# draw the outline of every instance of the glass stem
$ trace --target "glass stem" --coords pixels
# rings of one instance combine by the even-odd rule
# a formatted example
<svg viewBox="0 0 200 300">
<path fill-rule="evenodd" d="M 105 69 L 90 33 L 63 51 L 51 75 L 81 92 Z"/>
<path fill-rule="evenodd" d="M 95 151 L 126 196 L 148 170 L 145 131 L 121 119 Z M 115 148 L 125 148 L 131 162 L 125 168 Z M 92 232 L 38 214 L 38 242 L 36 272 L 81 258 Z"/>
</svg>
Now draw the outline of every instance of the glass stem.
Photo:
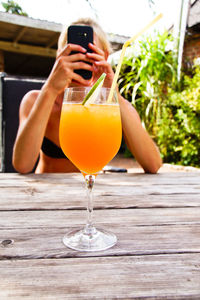
<svg viewBox="0 0 200 300">
<path fill-rule="evenodd" d="M 93 175 L 86 175 L 85 177 L 87 193 L 88 202 L 87 203 L 87 222 L 84 230 L 85 234 L 89 235 L 93 235 L 96 231 L 95 226 L 94 228 L 92 220 L 93 212 L 93 187 L 95 180 L 95 176 Z"/>
</svg>

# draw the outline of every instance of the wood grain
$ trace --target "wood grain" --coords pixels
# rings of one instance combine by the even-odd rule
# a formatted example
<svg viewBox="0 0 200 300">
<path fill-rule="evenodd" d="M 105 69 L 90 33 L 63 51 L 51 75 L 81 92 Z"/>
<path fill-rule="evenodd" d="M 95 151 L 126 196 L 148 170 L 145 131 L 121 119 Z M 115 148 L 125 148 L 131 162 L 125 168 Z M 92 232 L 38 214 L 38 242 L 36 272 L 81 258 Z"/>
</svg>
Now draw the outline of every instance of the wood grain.
<svg viewBox="0 0 200 300">
<path fill-rule="evenodd" d="M 0 266 L 0 275 L 1 281 L 0 298 L 5 299 L 103 299 L 177 299 L 181 300 L 186 299 L 199 299 L 200 283 L 200 254 L 177 254 L 175 255 L 159 255 L 139 256 L 117 257 L 76 258 L 64 259 L 50 259 L 14 260 L 1 261 Z"/>
<path fill-rule="evenodd" d="M 138 210 L 130 209 L 126 210 L 122 209 L 100 210 L 95 212 L 97 227 L 101 227 L 109 229 L 116 234 L 118 238 L 118 242 L 116 246 L 107 251 L 98 253 L 99 256 L 112 255 L 154 254 L 163 253 L 196 252 L 200 252 L 200 222 L 199 217 L 200 213 L 200 209 L 188 208 L 186 209 L 144 209 Z M 62 242 L 62 238 L 65 233 L 77 227 L 82 229 L 86 217 L 81 210 L 77 211 L 53 211 L 7 212 L 1 212 L 1 235 L 0 243 L 6 240 L 11 240 L 12 244 L 0 248 L 0 259 L 11 258 L 39 258 L 60 257 L 87 256 L 89 253 L 80 253 L 69 249 L 64 246 Z M 91 256 L 96 255 L 96 253 L 92 253 Z"/>
<path fill-rule="evenodd" d="M 200 196 L 199 173 L 179 173 L 178 182 L 175 173 L 159 174 L 154 175 L 146 174 L 126 174 L 126 176 L 122 176 L 114 174 L 99 175 L 96 181 L 94 191 L 94 206 L 97 208 L 131 208 L 136 207 L 140 208 L 151 207 L 200 207 Z M 56 177 L 51 174 L 45 174 L 45 176 L 33 174 L 26 175 L 12 174 L 7 174 L 6 177 L 0 174 L 0 187 L 1 191 L 0 198 L 1 203 L 0 210 L 48 209 L 84 209 L 86 206 L 85 189 L 82 174 L 72 174 L 68 175 L 62 174 L 56 174 Z"/>
<path fill-rule="evenodd" d="M 119 241 L 113 248 L 100 252 L 78 252 L 65 247 L 61 239 L 67 231 L 77 227 L 83 228 L 86 218 L 86 200 L 82 174 L 44 174 L 40 175 L 32 174 L 27 175 L 13 174 L 0 174 L 0 300 L 43 299 L 53 299 L 57 300 L 68 299 L 142 299 L 169 300 L 200 299 L 200 173 L 179 172 L 177 173 L 162 173 L 154 175 L 138 173 L 134 174 L 101 174 L 97 177 L 94 193 L 94 220 L 97 226 L 109 229 L 117 235 Z"/>
</svg>

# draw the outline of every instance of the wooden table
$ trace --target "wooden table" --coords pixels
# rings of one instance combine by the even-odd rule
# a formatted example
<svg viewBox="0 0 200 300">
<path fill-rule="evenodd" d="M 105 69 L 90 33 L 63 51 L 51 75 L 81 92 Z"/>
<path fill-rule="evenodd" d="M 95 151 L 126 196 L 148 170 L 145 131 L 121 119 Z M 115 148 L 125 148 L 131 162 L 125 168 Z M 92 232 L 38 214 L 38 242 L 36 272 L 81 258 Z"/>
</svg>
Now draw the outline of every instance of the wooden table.
<svg viewBox="0 0 200 300">
<path fill-rule="evenodd" d="M 193 299 L 200 299 L 200 173 L 174 172 L 154 175 L 142 174 L 102 174 L 97 177 L 94 195 L 95 217 L 97 225 L 110 229 L 118 236 L 118 244 L 107 251 L 93 253 L 78 252 L 65 247 L 62 242 L 62 237 L 70 228 L 84 225 L 86 215 L 85 213 L 86 201 L 82 174 L 48 174 L 38 175 L 0 174 L 0 299 L 54 299 L 58 300 L 67 299 Z"/>
</svg>

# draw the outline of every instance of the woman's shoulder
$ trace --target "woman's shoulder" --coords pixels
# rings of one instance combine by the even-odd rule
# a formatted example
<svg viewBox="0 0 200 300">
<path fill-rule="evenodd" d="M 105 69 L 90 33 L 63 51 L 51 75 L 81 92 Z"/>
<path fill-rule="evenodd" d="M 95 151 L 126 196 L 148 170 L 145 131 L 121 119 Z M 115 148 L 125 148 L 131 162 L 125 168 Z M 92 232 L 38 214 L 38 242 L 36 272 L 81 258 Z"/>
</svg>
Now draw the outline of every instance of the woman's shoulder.
<svg viewBox="0 0 200 300">
<path fill-rule="evenodd" d="M 22 99 L 20 106 L 20 114 L 27 114 L 27 112 L 29 112 L 34 104 L 40 92 L 40 90 L 32 90 L 28 92 L 27 92 Z"/>
<path fill-rule="evenodd" d="M 40 90 L 32 90 L 28 92 L 27 92 L 22 99 L 22 103 L 25 102 L 34 102 L 38 96 L 40 92 Z"/>
</svg>

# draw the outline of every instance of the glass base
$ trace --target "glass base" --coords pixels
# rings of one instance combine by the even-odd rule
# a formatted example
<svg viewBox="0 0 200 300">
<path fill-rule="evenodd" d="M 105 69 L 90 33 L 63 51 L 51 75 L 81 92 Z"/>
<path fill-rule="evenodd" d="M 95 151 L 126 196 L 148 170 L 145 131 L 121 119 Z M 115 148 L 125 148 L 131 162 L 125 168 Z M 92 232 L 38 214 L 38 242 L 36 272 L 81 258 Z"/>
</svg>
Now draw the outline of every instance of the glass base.
<svg viewBox="0 0 200 300">
<path fill-rule="evenodd" d="M 87 230 L 82 229 L 78 229 L 70 232 L 65 235 L 63 239 L 63 243 L 68 247 L 75 250 L 82 251 L 102 251 L 110 248 L 115 245 L 117 241 L 117 237 L 112 233 L 104 230 L 102 229 L 97 229 L 93 227 L 92 233 L 88 233 L 86 232 Z"/>
</svg>

